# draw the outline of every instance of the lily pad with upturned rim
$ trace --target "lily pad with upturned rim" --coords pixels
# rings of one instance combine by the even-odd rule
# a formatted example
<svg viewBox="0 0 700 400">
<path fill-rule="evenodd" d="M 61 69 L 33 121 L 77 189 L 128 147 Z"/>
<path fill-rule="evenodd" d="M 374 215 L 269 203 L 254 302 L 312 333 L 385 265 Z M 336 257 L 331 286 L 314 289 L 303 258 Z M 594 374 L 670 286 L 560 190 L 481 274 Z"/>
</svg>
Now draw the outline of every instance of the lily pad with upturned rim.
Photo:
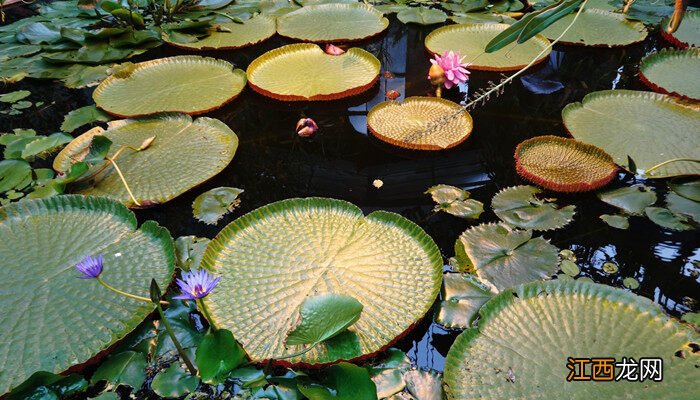
<svg viewBox="0 0 700 400">
<path fill-rule="evenodd" d="M 575 139 L 599 147 L 612 156 L 617 164 L 629 170 L 628 158 L 633 159 L 638 169 L 645 171 L 663 162 L 679 158 L 700 159 L 700 135 L 696 134 L 700 121 L 700 113 L 697 108 L 680 102 L 671 96 L 649 92 L 625 90 L 606 90 L 590 93 L 580 102 L 568 104 L 562 111 L 562 116 L 565 127 Z M 664 165 L 653 171 L 644 175 L 649 178 L 662 178 L 680 175 L 700 175 L 700 164 L 686 161 L 680 161 Z"/>
<path fill-rule="evenodd" d="M 325 364 L 341 359 L 354 359 L 376 353 L 393 343 L 429 310 L 439 291 L 442 277 L 442 260 L 438 247 L 421 228 L 399 215 L 378 210 L 366 216 L 356 206 L 341 200 L 318 198 L 284 200 L 267 205 L 241 217 L 224 228 L 207 247 L 201 266 L 222 277 L 217 289 L 204 299 L 217 326 L 230 330 L 255 362 L 283 357 L 304 349 L 304 345 L 286 346 L 286 334 L 301 323 L 300 308 L 306 298 L 326 293 L 344 294 L 356 298 L 364 307 L 360 319 L 345 332 L 316 346 L 308 352 L 284 362 L 294 364 Z"/>
<path fill-rule="evenodd" d="M 300 9 L 284 15 L 277 19 L 277 31 L 280 35 L 294 39 L 305 41 L 321 43 L 356 41 L 377 35 L 386 29 L 389 24 L 388 19 L 384 17 L 382 13 L 370 5 L 357 3 L 332 3 L 308 6 L 304 6 Z"/>
<path fill-rule="evenodd" d="M 94 280 L 79 279 L 74 266 L 88 255 L 104 257 L 102 279 L 126 292 L 147 296 L 152 277 L 163 287 L 167 287 L 173 273 L 175 259 L 172 241 L 168 232 L 153 221 L 147 221 L 138 228 L 136 218 L 124 205 L 105 198 L 64 195 L 46 199 L 26 200 L 0 208 L 0 256 L 4 260 L 0 275 L 4 284 L 1 302 L 4 311 L 0 317 L 3 326 L 8 328 L 3 334 L 4 339 L 0 345 L 0 394 L 21 383 L 36 371 L 60 372 L 88 360 L 133 330 L 155 308 L 152 304 L 128 298 L 103 288 Z"/>
<path fill-rule="evenodd" d="M 562 192 L 579 192 L 595 190 L 607 184 L 616 176 L 617 168 L 611 156 L 598 147 L 574 140 L 555 136 L 539 136 L 520 142 L 515 151 L 516 169 L 519 175 L 530 181 L 547 189 Z"/>
<path fill-rule="evenodd" d="M 395 101 L 386 101 L 378 104 L 371 109 L 366 117 L 369 131 L 380 139 L 393 145 L 405 148 L 421 150 L 440 150 L 456 146 L 468 138 L 473 128 L 473 122 L 470 114 L 456 103 L 444 99 L 432 97 L 409 97 L 400 103 Z M 456 114 L 454 117 L 432 129 L 428 129 L 434 121 L 452 114 Z"/>
<path fill-rule="evenodd" d="M 457 338 L 446 359 L 444 379 L 449 400 L 513 398 L 527 399 L 542 398 L 591 399 L 658 398 L 693 399 L 697 397 L 697 367 L 700 357 L 689 345 L 699 339 L 692 329 L 677 322 L 665 314 L 659 306 L 650 300 L 620 289 L 593 283 L 554 280 L 549 282 L 525 284 L 503 292 L 489 301 L 481 308 L 478 327 L 467 330 Z M 642 383 L 637 380 L 566 382 L 569 371 L 566 367 L 569 358 L 592 357 L 587 354 L 603 354 L 620 362 L 622 358 L 638 360 L 652 354 L 663 359 L 663 381 Z M 613 368 L 613 374 L 619 373 L 619 368 Z M 512 379 L 506 379 L 506 374 L 511 375 Z"/>
<path fill-rule="evenodd" d="M 619 47 L 641 42 L 647 37 L 648 31 L 642 22 L 629 20 L 622 14 L 594 8 L 585 8 L 576 21 L 558 42 L 562 44 L 598 47 Z M 541 33 L 551 40 L 559 37 L 575 18 L 576 13 L 572 13 L 554 22 Z"/>
<path fill-rule="evenodd" d="M 663 49 L 642 59 L 640 66 L 640 80 L 654 91 L 692 100 L 700 100 L 700 80 L 692 78 L 700 75 L 700 48 L 692 48 L 684 50 Z"/>
<path fill-rule="evenodd" d="M 274 35 L 276 31 L 276 26 L 275 19 L 264 14 L 260 14 L 241 23 L 229 21 L 229 22 L 214 23 L 215 27 L 210 29 L 209 35 L 196 41 L 184 43 L 177 41 L 177 37 L 171 37 L 165 34 L 163 36 L 164 41 L 173 46 L 190 50 L 198 51 L 215 50 L 231 50 L 253 45 L 264 41 Z"/>
<path fill-rule="evenodd" d="M 301 101 L 332 100 L 359 94 L 371 88 L 379 77 L 380 61 L 370 53 L 359 48 L 351 48 L 341 55 L 335 56 L 327 54 L 317 45 L 306 43 L 286 45 L 263 54 L 252 62 L 247 69 L 248 81 L 252 89 L 266 96 L 285 101 Z"/>
<path fill-rule="evenodd" d="M 108 154 L 111 158 L 123 145 L 137 147 L 145 140 L 155 135 L 155 139 L 147 149 L 139 152 L 127 149 L 116 159 L 118 165 L 135 197 L 143 207 L 166 202 L 209 179 L 225 168 L 233 158 L 238 145 L 238 137 L 222 122 L 215 119 L 204 117 L 193 120 L 190 116 L 182 114 L 168 114 L 157 117 L 112 121 L 105 132 L 100 128 L 91 130 L 76 138 L 61 151 L 54 160 L 54 169 L 59 172 L 68 171 L 79 155 L 84 153 L 95 135 L 102 135 L 113 141 Z M 97 175 L 91 185 L 76 189 L 79 194 L 99 195 L 109 197 L 123 202 L 130 207 L 139 207 L 131 198 L 114 168 L 110 165 L 102 172 Z"/>
<path fill-rule="evenodd" d="M 476 70 L 501 71 L 510 71 L 520 69 L 526 65 L 537 55 L 542 52 L 536 62 L 540 62 L 546 59 L 551 51 L 548 47 L 550 43 L 543 35 L 537 35 L 524 43 L 506 47 L 492 53 L 484 53 L 485 46 L 495 37 L 510 26 L 506 24 L 465 24 L 461 25 L 450 25 L 439 28 L 431 32 L 425 39 L 425 46 L 432 54 L 442 54 L 446 51 L 459 51 L 465 63 L 469 64 L 468 68 Z"/>
<path fill-rule="evenodd" d="M 671 43 L 676 47 L 681 48 L 700 47 L 700 10 L 686 12 L 677 30 L 673 33 L 668 33 L 665 28 L 668 26 L 669 18 L 664 18 L 661 22 L 662 29 L 660 30 L 662 37 Z"/>
<path fill-rule="evenodd" d="M 246 79 L 244 71 L 234 68 L 232 64 L 222 60 L 197 56 L 175 56 L 134 64 L 118 69 L 95 89 L 93 98 L 97 106 L 111 114 L 123 117 L 132 117 L 165 112 L 180 112 L 192 115 L 204 113 L 220 107 L 238 96 L 245 87 Z"/>
</svg>

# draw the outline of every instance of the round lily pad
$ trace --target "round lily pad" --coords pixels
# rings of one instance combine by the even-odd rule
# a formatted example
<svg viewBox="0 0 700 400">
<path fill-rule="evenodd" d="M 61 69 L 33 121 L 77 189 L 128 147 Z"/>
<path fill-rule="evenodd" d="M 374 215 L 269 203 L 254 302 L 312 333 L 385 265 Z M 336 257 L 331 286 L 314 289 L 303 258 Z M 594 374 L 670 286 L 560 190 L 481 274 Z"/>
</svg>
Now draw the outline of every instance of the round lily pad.
<svg viewBox="0 0 700 400">
<path fill-rule="evenodd" d="M 148 220 L 138 229 L 136 218 L 123 204 L 104 198 L 65 195 L 45 199 L 25 200 L 0 208 L 0 256 L 3 260 L 0 277 L 4 283 L 0 300 L 3 310 L 0 320 L 4 328 L 0 345 L 0 393 L 6 393 L 38 371 L 58 373 L 88 360 L 133 330 L 154 308 L 153 304 L 127 298 L 106 289 L 93 279 L 79 279 L 75 265 L 87 256 L 103 256 L 103 270 L 101 277 L 107 283 L 127 292 L 148 297 L 150 281 L 154 277 L 161 287 L 167 287 L 174 269 L 175 256 L 171 238 L 167 230 Z"/>
<path fill-rule="evenodd" d="M 211 178 L 225 168 L 233 158 L 238 145 L 238 137 L 223 122 L 210 118 L 202 117 L 193 121 L 190 116 L 182 114 L 167 114 L 159 117 L 124 120 L 112 122 L 106 132 L 99 129 L 89 131 L 73 140 L 57 156 L 54 161 L 54 169 L 60 172 L 68 171 L 72 163 L 76 161 L 76 155 L 84 153 L 94 135 L 103 135 L 113 142 L 108 155 L 113 156 L 123 145 L 138 147 L 144 140 L 155 136 L 154 142 L 146 149 L 138 152 L 127 149 L 115 160 L 140 206 L 134 203 L 115 169 L 110 165 L 94 177 L 87 187 L 78 188 L 76 193 L 104 196 L 118 200 L 133 208 L 150 206 L 166 202 Z"/>
<path fill-rule="evenodd" d="M 181 112 L 193 115 L 207 112 L 220 107 L 238 96 L 245 86 L 246 80 L 244 71 L 233 68 L 233 65 L 225 61 L 197 56 L 177 56 L 128 65 L 119 69 L 101 83 L 94 91 L 93 98 L 97 106 L 110 113 L 122 117 L 132 117 L 164 112 Z"/>
<path fill-rule="evenodd" d="M 277 30 L 280 35 L 299 40 L 319 43 L 353 41 L 368 38 L 378 34 L 385 30 L 389 24 L 388 19 L 384 17 L 382 13 L 370 5 L 357 3 L 333 3 L 307 6 L 277 18 Z"/>
<path fill-rule="evenodd" d="M 612 156 L 615 163 L 629 170 L 629 157 L 648 178 L 661 178 L 680 175 L 700 175 L 700 164 L 686 161 L 679 161 L 666 164 L 649 172 L 645 171 L 663 162 L 680 158 L 700 159 L 700 136 L 697 132 L 700 121 L 700 113 L 692 105 L 684 104 L 667 95 L 648 92 L 625 90 L 605 90 L 591 93 L 585 96 L 582 102 L 568 104 L 562 111 L 564 125 L 575 139 L 599 147 Z"/>
<path fill-rule="evenodd" d="M 601 47 L 616 47 L 625 46 L 640 42 L 646 38 L 648 32 L 643 22 L 628 20 L 624 14 L 593 8 L 585 8 L 581 13 L 576 21 L 560 40 L 559 43 L 573 45 Z M 577 14 L 572 13 L 556 21 L 541 33 L 551 40 L 558 38 L 571 23 Z"/>
<path fill-rule="evenodd" d="M 485 46 L 495 37 L 510 26 L 506 24 L 463 24 L 461 25 L 450 25 L 439 28 L 431 32 L 425 39 L 425 46 L 432 54 L 442 54 L 446 51 L 458 51 L 464 57 L 463 61 L 468 64 L 470 69 L 496 71 L 508 71 L 517 70 L 525 66 L 538 55 L 538 62 L 545 60 L 551 51 L 548 47 L 550 43 L 543 35 L 537 35 L 522 44 L 512 45 L 491 53 L 484 53 Z"/>
<path fill-rule="evenodd" d="M 575 214 L 575 206 L 571 205 L 561 208 L 543 195 L 541 190 L 535 187 L 527 185 L 522 185 L 503 189 L 492 198 L 492 208 L 497 216 L 509 225 L 523 229 L 544 230 L 559 229 L 572 221 Z"/>
<path fill-rule="evenodd" d="M 307 298 L 328 293 L 352 296 L 362 304 L 364 308 L 358 321 L 346 331 L 318 345 L 305 354 L 290 359 L 290 363 L 321 364 L 343 359 L 353 359 L 378 352 L 394 342 L 429 310 L 439 291 L 442 277 L 442 260 L 438 247 L 421 228 L 399 215 L 378 210 L 366 216 L 356 206 L 341 200 L 317 198 L 283 200 L 260 208 L 232 222 L 210 243 L 203 257 L 202 266 L 223 277 L 218 287 L 205 300 L 217 327 L 229 329 L 254 361 L 282 358 L 304 349 L 306 345 L 288 345 L 287 336 L 301 321 L 300 308 Z"/>
<path fill-rule="evenodd" d="M 676 32 L 672 33 L 668 33 L 665 28 L 668 26 L 669 19 L 667 17 L 661 21 L 661 35 L 668 41 L 678 48 L 700 47 L 700 9 L 686 12 Z"/>
<path fill-rule="evenodd" d="M 290 101 L 333 100 L 362 93 L 374 85 L 378 78 L 380 67 L 380 61 L 370 53 L 359 48 L 352 48 L 338 56 L 326 54 L 318 45 L 308 43 L 283 46 L 263 54 L 251 63 L 247 70 L 249 84 L 256 91 L 262 94 L 279 100 Z"/>
<path fill-rule="evenodd" d="M 469 113 L 457 104 L 445 99 L 432 97 L 409 97 L 401 103 L 394 101 L 387 101 L 378 104 L 371 109 L 367 116 L 367 123 L 370 132 L 385 142 L 404 148 L 423 150 L 440 150 L 456 146 L 467 139 L 473 128 L 473 122 Z M 442 118 L 447 118 L 443 123 Z"/>
<path fill-rule="evenodd" d="M 194 42 L 179 42 L 176 37 L 172 37 L 164 35 L 163 40 L 176 47 L 197 51 L 210 50 L 228 50 L 241 48 L 259 43 L 273 36 L 276 32 L 276 26 L 275 19 L 264 14 L 260 14 L 241 23 L 231 21 L 227 22 L 216 23 L 209 35 Z"/>
<path fill-rule="evenodd" d="M 579 192 L 595 190 L 607 184 L 616 176 L 617 168 L 611 156 L 598 147 L 571 139 L 554 136 L 540 136 L 523 141 L 517 147 L 515 153 L 516 169 L 520 176 L 547 189 L 562 192 Z"/>
<path fill-rule="evenodd" d="M 481 307 L 478 327 L 466 330 L 457 338 L 446 359 L 444 381 L 448 400 L 517 398 L 522 399 L 548 398 L 585 399 L 667 398 L 691 400 L 697 397 L 697 367 L 700 357 L 689 345 L 699 339 L 691 328 L 674 321 L 650 300 L 620 289 L 579 280 L 575 281 L 559 280 L 527 284 L 501 293 Z M 647 377 L 644 382 L 622 379 L 615 381 L 622 368 L 613 364 L 622 362 L 638 364 L 649 356 L 663 359 L 663 381 L 653 381 Z M 580 365 L 573 359 L 612 358 L 612 377 L 605 380 L 574 380 Z M 593 369 L 590 362 L 581 375 L 590 377 Z M 574 369 L 571 382 L 566 382 L 571 370 L 567 364 Z M 637 368 L 639 379 L 642 370 Z M 602 370 L 598 368 L 599 379 Z"/>
<path fill-rule="evenodd" d="M 688 79 L 688 77 L 700 76 L 700 48 L 690 48 L 685 50 L 681 50 L 663 49 L 644 58 L 640 65 L 640 80 L 652 89 L 657 92 L 669 94 L 691 100 L 700 100 L 700 81 L 697 79 Z"/>
</svg>

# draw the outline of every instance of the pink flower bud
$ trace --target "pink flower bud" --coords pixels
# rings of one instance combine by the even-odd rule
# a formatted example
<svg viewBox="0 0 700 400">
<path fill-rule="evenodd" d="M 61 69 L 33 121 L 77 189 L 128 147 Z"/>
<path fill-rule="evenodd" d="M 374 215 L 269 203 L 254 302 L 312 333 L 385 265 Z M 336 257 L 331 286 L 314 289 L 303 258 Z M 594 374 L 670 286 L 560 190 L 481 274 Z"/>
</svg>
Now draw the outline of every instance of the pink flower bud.
<svg viewBox="0 0 700 400">
<path fill-rule="evenodd" d="M 327 44 L 325 48 L 325 51 L 327 54 L 336 56 L 345 53 L 345 50 L 332 44 Z"/>
<path fill-rule="evenodd" d="M 299 136 L 304 138 L 309 137 L 315 134 L 318 128 L 317 124 L 310 118 L 302 118 L 297 122 L 296 127 L 296 131 Z"/>
</svg>

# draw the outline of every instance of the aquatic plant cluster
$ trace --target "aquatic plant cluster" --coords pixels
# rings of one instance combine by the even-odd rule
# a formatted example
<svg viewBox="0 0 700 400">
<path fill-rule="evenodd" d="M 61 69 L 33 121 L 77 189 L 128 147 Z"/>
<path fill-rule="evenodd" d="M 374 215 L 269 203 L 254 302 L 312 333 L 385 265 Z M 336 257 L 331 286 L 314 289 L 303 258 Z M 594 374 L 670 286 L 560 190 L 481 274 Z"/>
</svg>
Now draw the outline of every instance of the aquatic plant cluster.
<svg viewBox="0 0 700 400">
<path fill-rule="evenodd" d="M 21 118 L 44 107 L 49 98 L 36 101 L 25 79 L 52 79 L 71 89 L 89 90 L 93 103 L 66 113 L 58 133 L 45 135 L 21 127 L 0 135 L 0 294 L 0 397 L 14 399 L 111 399 L 144 398 L 314 400 L 463 400 L 475 398 L 699 398 L 700 359 L 697 303 L 676 319 L 656 303 L 635 293 L 641 282 L 608 259 L 601 273 L 618 277 L 624 289 L 596 282 L 584 273 L 574 251 L 545 236 L 592 214 L 573 197 L 587 191 L 607 212 L 594 220 L 617 233 L 639 222 L 667 234 L 700 229 L 700 36 L 700 12 L 681 1 L 560 0 L 529 3 L 513 0 L 387 0 L 363 2 L 348 0 L 208 0 L 148 1 L 74 0 L 38 3 L 31 15 L 0 26 L 0 78 L 9 90 L 0 95 L 1 118 Z M 255 186 L 194 189 L 220 174 L 258 139 L 241 140 L 228 124 L 213 116 L 247 89 L 281 107 L 302 107 L 288 129 L 295 146 L 321 142 L 334 124 L 314 117 L 310 104 L 339 105 L 383 86 L 381 100 L 365 103 L 363 127 L 378 144 L 416 159 L 468 143 L 479 120 L 470 113 L 506 91 L 517 77 L 528 90 L 545 95 L 565 88 L 543 77 L 556 59 L 553 46 L 622 47 L 645 41 L 651 34 L 661 37 L 667 47 L 646 55 L 638 67 L 639 81 L 650 90 L 601 90 L 563 107 L 560 120 L 570 137 L 540 134 L 517 144 L 509 168 L 523 182 L 499 188 L 487 205 L 463 187 L 434 182 L 424 192 L 430 219 L 465 224 L 448 258 L 418 219 L 373 207 L 369 213 L 349 201 L 323 197 L 288 198 L 264 204 L 241 215 L 237 210 L 260 191 Z M 395 22 L 425 26 L 421 95 L 409 96 L 385 83 L 395 77 L 375 48 L 362 43 L 385 32 Z M 454 334 L 441 371 L 421 369 L 399 346 L 424 321 L 431 321 Z M 194 193 L 189 219 L 214 230 L 211 238 L 192 236 L 171 237 L 171 231 L 142 215 L 167 215 L 173 202 Z M 255 45 L 269 46 L 243 68 L 215 56 Z M 388 191 L 393 185 L 373 176 L 370 191 Z M 180 55 L 152 58 L 153 48 L 166 47 Z M 270 49 L 271 37 L 282 37 L 286 44 Z M 502 79 L 477 87 L 495 71 Z M 626 370 L 637 361 L 641 369 L 634 377 Z M 604 359 L 607 367 L 584 366 Z"/>
</svg>

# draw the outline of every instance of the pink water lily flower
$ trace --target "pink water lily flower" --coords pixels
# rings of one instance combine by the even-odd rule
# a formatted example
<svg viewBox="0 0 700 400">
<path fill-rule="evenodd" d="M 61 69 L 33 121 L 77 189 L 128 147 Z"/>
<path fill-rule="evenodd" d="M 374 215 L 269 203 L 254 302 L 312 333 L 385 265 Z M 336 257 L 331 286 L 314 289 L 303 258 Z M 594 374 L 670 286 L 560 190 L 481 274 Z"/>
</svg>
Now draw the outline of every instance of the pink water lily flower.
<svg viewBox="0 0 700 400">
<path fill-rule="evenodd" d="M 447 51 L 441 56 L 437 54 L 430 60 L 431 64 L 441 67 L 444 71 L 444 80 L 443 84 L 446 89 L 450 89 L 454 85 L 468 81 L 470 72 L 466 68 L 468 64 L 463 63 L 459 52 Z"/>
</svg>

